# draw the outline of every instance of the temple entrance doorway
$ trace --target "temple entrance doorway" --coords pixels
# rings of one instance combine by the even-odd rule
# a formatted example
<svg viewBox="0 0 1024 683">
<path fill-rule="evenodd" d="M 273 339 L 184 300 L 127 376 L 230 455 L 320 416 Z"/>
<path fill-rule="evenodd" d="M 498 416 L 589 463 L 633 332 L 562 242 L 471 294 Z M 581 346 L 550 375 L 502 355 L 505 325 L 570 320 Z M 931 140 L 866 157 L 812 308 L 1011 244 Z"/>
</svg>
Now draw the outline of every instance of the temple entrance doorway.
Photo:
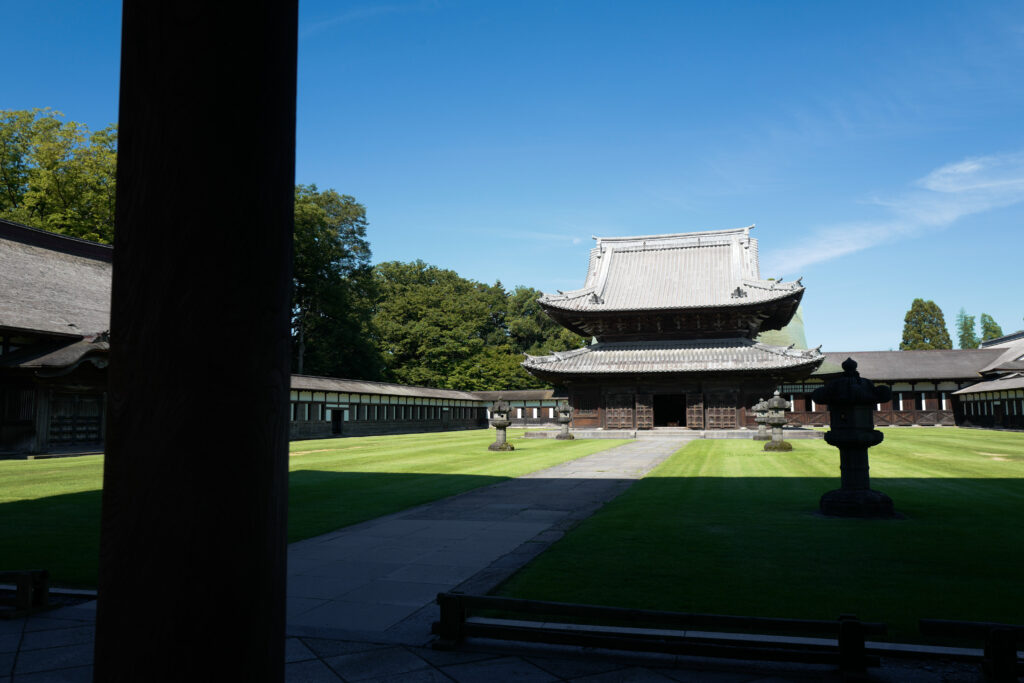
<svg viewBox="0 0 1024 683">
<path fill-rule="evenodd" d="M 687 426 L 685 394 L 662 394 L 653 396 L 654 422 L 654 427 L 683 427 Z"/>
</svg>

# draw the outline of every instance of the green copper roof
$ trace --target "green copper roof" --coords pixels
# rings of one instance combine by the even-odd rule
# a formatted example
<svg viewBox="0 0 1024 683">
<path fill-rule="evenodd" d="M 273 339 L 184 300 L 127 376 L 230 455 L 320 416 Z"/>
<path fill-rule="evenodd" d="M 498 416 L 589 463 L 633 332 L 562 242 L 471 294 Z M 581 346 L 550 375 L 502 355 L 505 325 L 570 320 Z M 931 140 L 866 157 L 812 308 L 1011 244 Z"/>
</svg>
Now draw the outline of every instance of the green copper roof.
<svg viewBox="0 0 1024 683">
<path fill-rule="evenodd" d="M 808 349 L 805 333 L 802 312 L 802 306 L 798 306 L 796 312 L 789 323 L 781 329 L 761 332 L 756 338 L 757 342 L 772 346 L 788 346 L 793 344 L 795 349 Z"/>
</svg>

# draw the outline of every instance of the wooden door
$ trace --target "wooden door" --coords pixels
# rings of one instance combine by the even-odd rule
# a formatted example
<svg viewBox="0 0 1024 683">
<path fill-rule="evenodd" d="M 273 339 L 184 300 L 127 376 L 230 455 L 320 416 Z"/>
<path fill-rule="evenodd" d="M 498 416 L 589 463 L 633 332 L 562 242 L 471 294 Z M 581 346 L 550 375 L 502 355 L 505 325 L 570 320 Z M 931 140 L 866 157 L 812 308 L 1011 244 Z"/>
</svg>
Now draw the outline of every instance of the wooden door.
<svg viewBox="0 0 1024 683">
<path fill-rule="evenodd" d="M 706 411 L 706 429 L 736 429 L 736 406 L 731 402 L 718 399 L 709 401 Z"/>
<path fill-rule="evenodd" d="M 630 429 L 634 428 L 633 419 L 633 396 L 628 394 L 613 394 L 608 396 L 606 405 L 605 416 L 605 428 L 610 429 Z"/>
<path fill-rule="evenodd" d="M 694 429 L 704 429 L 704 409 L 703 396 L 700 394 L 686 394 L 686 413 L 687 427 Z"/>
<path fill-rule="evenodd" d="M 636 394 L 636 429 L 652 429 L 654 425 L 654 421 L 653 398 L 651 394 Z"/>
<path fill-rule="evenodd" d="M 714 395 L 708 396 L 708 402 L 705 413 L 705 427 L 708 429 L 736 429 L 736 397 L 726 394 Z"/>
<path fill-rule="evenodd" d="M 575 428 L 600 427 L 600 414 L 599 410 L 600 402 L 600 395 L 595 393 L 572 394 L 572 404 L 574 409 L 572 426 Z"/>
</svg>

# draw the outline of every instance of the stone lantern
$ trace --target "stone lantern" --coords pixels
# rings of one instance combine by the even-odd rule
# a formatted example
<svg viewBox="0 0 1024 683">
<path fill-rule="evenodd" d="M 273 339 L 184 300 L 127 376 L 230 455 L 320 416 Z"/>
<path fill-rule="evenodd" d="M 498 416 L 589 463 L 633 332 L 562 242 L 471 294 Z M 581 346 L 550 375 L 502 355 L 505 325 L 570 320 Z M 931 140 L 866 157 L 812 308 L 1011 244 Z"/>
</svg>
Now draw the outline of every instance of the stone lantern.
<svg viewBox="0 0 1024 683">
<path fill-rule="evenodd" d="M 561 440 L 573 440 L 575 436 L 569 433 L 569 426 L 572 420 L 573 409 L 567 401 L 563 400 L 558 403 L 556 410 L 556 421 L 560 426 L 560 432 L 555 438 Z"/>
<path fill-rule="evenodd" d="M 767 407 L 766 423 L 771 426 L 771 440 L 763 446 L 765 451 L 792 451 L 792 445 L 783 440 L 783 427 L 788 420 L 784 412 L 791 407 L 791 403 L 781 397 L 777 389 L 771 398 L 766 401 Z"/>
<path fill-rule="evenodd" d="M 509 418 L 510 406 L 508 402 L 500 399 L 493 403 L 490 408 L 491 416 L 490 424 L 496 429 L 496 441 L 488 446 L 488 450 L 495 451 L 509 451 L 514 450 L 514 446 L 507 442 L 506 428 L 512 423 Z"/>
<path fill-rule="evenodd" d="M 819 501 L 822 514 L 847 517 L 894 517 L 893 502 L 885 493 L 871 490 L 869 481 L 868 448 L 880 444 L 884 438 L 883 433 L 874 429 L 873 414 L 876 404 L 888 401 L 891 397 L 890 388 L 883 386 L 876 386 L 869 380 L 861 378 L 856 370 L 857 363 L 849 358 L 842 364 L 844 375 L 813 391 L 812 397 L 815 402 L 827 405 L 829 410 L 831 430 L 825 434 L 825 441 L 840 450 L 841 488 L 825 493 Z"/>
<path fill-rule="evenodd" d="M 755 421 L 759 427 L 757 433 L 753 436 L 753 440 L 766 441 L 770 439 L 770 435 L 768 429 L 767 417 L 768 409 L 767 401 L 762 398 L 751 408 L 755 414 Z"/>
</svg>

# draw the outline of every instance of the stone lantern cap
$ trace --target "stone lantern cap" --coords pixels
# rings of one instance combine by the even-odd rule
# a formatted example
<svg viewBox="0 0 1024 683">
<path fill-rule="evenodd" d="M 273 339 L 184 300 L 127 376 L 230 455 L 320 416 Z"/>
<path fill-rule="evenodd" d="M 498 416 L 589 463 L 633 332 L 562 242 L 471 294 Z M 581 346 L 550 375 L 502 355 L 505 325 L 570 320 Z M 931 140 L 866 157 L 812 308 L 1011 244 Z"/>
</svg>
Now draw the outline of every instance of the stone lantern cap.
<svg viewBox="0 0 1024 683">
<path fill-rule="evenodd" d="M 769 410 L 778 411 L 783 411 L 791 407 L 791 405 L 789 401 L 781 397 L 779 392 L 777 389 L 771 398 L 766 402 Z"/>
<path fill-rule="evenodd" d="M 510 404 L 506 401 L 502 399 L 498 399 L 491 405 L 490 409 L 492 414 L 506 414 L 511 411 Z"/>
<path fill-rule="evenodd" d="M 860 377 L 856 369 L 858 364 L 852 358 L 848 358 L 841 364 L 844 371 L 843 376 L 829 382 L 823 387 L 816 389 L 812 394 L 812 399 L 817 403 L 833 406 L 871 406 L 889 401 L 891 397 L 891 389 L 886 386 L 877 386 L 869 380 Z"/>
</svg>

